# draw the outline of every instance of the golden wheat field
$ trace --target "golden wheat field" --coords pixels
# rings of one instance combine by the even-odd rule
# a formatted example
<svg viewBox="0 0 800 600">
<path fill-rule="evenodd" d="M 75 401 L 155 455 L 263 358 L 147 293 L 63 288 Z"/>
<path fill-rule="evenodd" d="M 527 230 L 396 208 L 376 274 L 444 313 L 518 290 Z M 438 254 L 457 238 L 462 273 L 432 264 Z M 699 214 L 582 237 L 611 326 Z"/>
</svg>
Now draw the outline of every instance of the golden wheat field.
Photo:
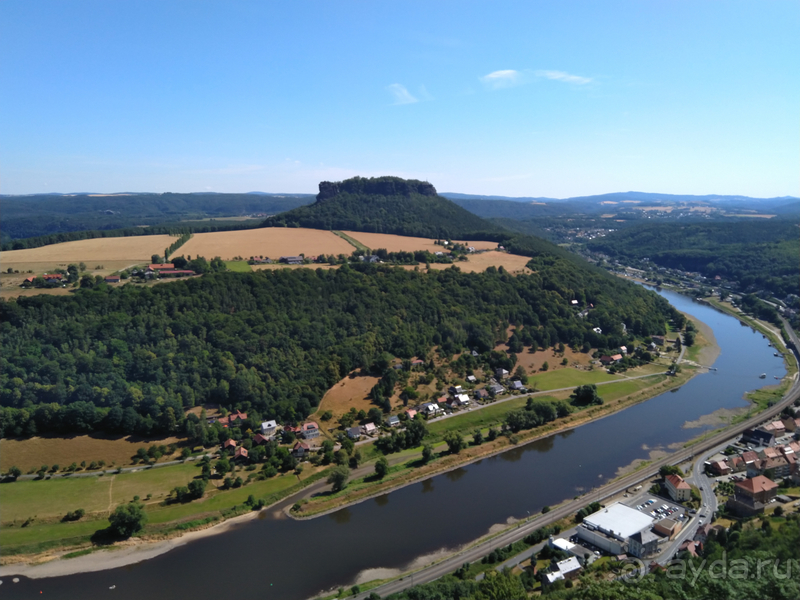
<svg viewBox="0 0 800 600">
<path fill-rule="evenodd" d="M 36 273 L 68 264 L 84 262 L 90 267 L 110 261 L 119 261 L 133 264 L 149 262 L 153 254 L 160 254 L 177 239 L 168 235 L 151 235 L 145 236 L 88 239 L 44 246 L 37 248 L 5 251 L 0 254 L 0 263 L 5 271 L 9 267 L 21 270 L 23 264 L 25 269 L 33 269 Z"/>
<path fill-rule="evenodd" d="M 224 260 L 229 260 L 239 256 L 247 259 L 253 256 L 263 256 L 276 259 L 282 256 L 293 256 L 303 254 L 307 256 L 313 256 L 321 254 L 343 254 L 350 255 L 355 248 L 343 239 L 329 231 L 299 228 L 259 228 L 250 230 L 195 234 L 177 253 L 189 256 L 203 256 L 209 259 L 218 256 Z"/>
<path fill-rule="evenodd" d="M 385 249 L 390 252 L 405 251 L 414 251 L 427 250 L 431 252 L 442 251 L 446 249 L 444 247 L 434 244 L 435 240 L 426 238 L 411 237 L 389 234 L 368 233 L 362 232 L 344 231 L 344 233 L 373 250 L 381 248 Z M 469 242 L 460 242 L 468 246 L 472 246 L 479 250 L 488 249 L 493 249 L 497 247 L 497 243 L 493 242 L 477 241 L 471 241 Z"/>
</svg>

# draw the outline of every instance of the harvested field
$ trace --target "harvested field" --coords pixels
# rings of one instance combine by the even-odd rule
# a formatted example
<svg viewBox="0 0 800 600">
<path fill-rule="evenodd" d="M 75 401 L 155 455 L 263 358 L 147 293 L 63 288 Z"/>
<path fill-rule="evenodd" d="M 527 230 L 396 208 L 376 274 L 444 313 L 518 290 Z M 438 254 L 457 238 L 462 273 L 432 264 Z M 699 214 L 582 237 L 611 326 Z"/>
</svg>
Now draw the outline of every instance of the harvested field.
<svg viewBox="0 0 800 600">
<path fill-rule="evenodd" d="M 119 438 L 83 435 L 71 437 L 36 437 L 22 440 L 12 439 L 0 439 L 0 468 L 4 471 L 14 464 L 24 472 L 45 464 L 49 465 L 58 464 L 62 469 L 74 462 L 79 464 L 83 461 L 87 462 L 104 460 L 107 465 L 125 466 L 132 464 L 131 458 L 141 446 L 148 447 L 153 444 L 164 445 L 182 442 L 179 438 L 171 437 L 149 440 L 132 436 Z"/>
<path fill-rule="evenodd" d="M 339 382 L 324 395 L 315 414 L 317 419 L 319 414 L 327 410 L 331 410 L 334 416 L 329 423 L 335 423 L 339 417 L 349 412 L 350 408 L 367 411 L 375 406 L 369 398 L 370 391 L 376 385 L 380 378 L 372 376 L 361 376 L 353 373 Z"/>
<path fill-rule="evenodd" d="M 263 256 L 275 259 L 284 256 L 331 254 L 343 254 L 350 255 L 354 249 L 352 245 L 330 231 L 299 228 L 260 228 L 249 230 L 195 234 L 179 251 L 182 255 L 203 256 L 209 259 L 218 256 L 224 260 L 230 260 L 238 256 L 247 259 L 252 256 Z"/>
<path fill-rule="evenodd" d="M 33 269 L 36 273 L 42 273 L 46 270 L 72 263 L 77 264 L 83 261 L 89 268 L 102 263 L 106 268 L 111 261 L 122 261 L 128 264 L 149 263 L 152 254 L 163 254 L 165 248 L 174 242 L 177 238 L 167 235 L 88 239 L 68 242 L 29 249 L 7 251 L 0 253 L 0 259 L 4 269 L 11 267 L 21 270 Z"/>
<path fill-rule="evenodd" d="M 442 251 L 445 247 L 434 244 L 435 240 L 426 238 L 410 237 L 388 234 L 367 233 L 363 232 L 342 231 L 347 235 L 357 240 L 373 250 L 383 248 L 390 252 L 403 251 L 408 251 L 427 250 L 431 252 Z M 493 242 L 477 241 L 473 242 L 459 242 L 469 246 L 474 246 L 477 250 L 488 249 L 493 249 L 497 247 L 497 243 Z"/>
<path fill-rule="evenodd" d="M 503 268 L 511 273 L 519 274 L 524 273 L 532 273 L 525 266 L 531 258 L 497 251 L 489 251 L 481 253 L 469 255 L 467 261 L 458 261 L 454 263 L 460 269 L 465 272 L 482 272 L 491 266 L 498 267 L 503 266 Z M 442 270 L 452 266 L 448 264 L 431 263 L 431 268 L 437 270 Z"/>
</svg>

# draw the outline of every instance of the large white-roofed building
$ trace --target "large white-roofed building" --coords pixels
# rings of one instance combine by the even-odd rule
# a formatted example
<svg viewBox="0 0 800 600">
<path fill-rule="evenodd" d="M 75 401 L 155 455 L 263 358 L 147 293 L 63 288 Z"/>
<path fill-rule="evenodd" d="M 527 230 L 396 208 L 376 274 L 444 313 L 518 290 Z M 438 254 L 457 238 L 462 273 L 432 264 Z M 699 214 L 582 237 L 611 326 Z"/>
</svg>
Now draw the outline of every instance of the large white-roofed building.
<svg viewBox="0 0 800 600">
<path fill-rule="evenodd" d="M 577 528 L 577 534 L 579 538 L 611 554 L 617 555 L 624 553 L 629 538 L 633 535 L 650 528 L 654 521 L 650 516 L 639 511 L 619 503 L 614 503 L 584 518 L 582 525 Z"/>
</svg>

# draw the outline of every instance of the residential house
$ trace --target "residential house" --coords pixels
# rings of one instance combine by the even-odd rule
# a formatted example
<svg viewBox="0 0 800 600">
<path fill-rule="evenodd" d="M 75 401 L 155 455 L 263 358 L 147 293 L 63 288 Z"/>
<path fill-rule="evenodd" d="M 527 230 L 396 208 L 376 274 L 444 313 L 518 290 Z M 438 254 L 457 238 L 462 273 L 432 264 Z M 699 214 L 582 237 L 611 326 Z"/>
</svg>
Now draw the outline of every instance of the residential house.
<svg viewBox="0 0 800 600">
<path fill-rule="evenodd" d="M 504 393 L 505 391 L 505 387 L 504 389 L 501 385 L 494 383 L 496 384 L 490 384 L 487 389 L 488 389 L 490 394 L 499 395 Z"/>
<path fill-rule="evenodd" d="M 595 327 L 591 330 L 595 333 L 599 335 L 603 334 L 602 333 L 602 329 L 599 327 Z"/>
<path fill-rule="evenodd" d="M 658 550 L 658 545 L 659 537 L 650 530 L 646 529 L 632 534 L 628 539 L 628 553 L 639 558 L 641 558 L 655 554 Z"/>
<path fill-rule="evenodd" d="M 261 422 L 261 431 L 262 435 L 269 437 L 275 434 L 277 430 L 277 423 L 274 419 L 269 421 Z"/>
<path fill-rule="evenodd" d="M 119 283 L 121 279 L 120 280 L 120 276 L 115 275 L 104 277 L 104 281 L 107 283 Z"/>
<path fill-rule="evenodd" d="M 578 306 L 579 303 L 578 300 L 573 299 L 573 300 L 570 301 L 570 304 L 573 306 Z"/>
<path fill-rule="evenodd" d="M 243 421 L 247 419 L 247 413 L 243 413 L 238 410 L 228 414 L 227 416 L 218 418 L 216 421 L 226 428 L 230 426 L 236 426 L 241 425 Z"/>
<path fill-rule="evenodd" d="M 517 391 L 523 393 L 527 392 L 527 388 L 523 385 L 521 381 L 517 380 L 516 380 L 512 382 L 511 381 L 510 387 L 513 391 Z"/>
<path fill-rule="evenodd" d="M 243 447 L 240 446 L 236 448 L 234 455 L 234 459 L 247 459 L 249 455 L 249 453 L 247 449 Z"/>
<path fill-rule="evenodd" d="M 599 359 L 600 363 L 606 366 L 610 365 L 614 362 L 613 358 L 607 355 L 602 355 Z"/>
<path fill-rule="evenodd" d="M 270 440 L 270 438 L 259 433 L 258 433 L 253 436 L 253 442 L 257 445 L 267 444 Z"/>
<path fill-rule="evenodd" d="M 291 452 L 294 457 L 298 459 L 304 458 L 308 455 L 310 451 L 310 447 L 307 443 L 298 441 L 293 447 Z"/>
<path fill-rule="evenodd" d="M 764 425 L 763 428 L 764 430 L 773 432 L 776 438 L 781 437 L 786 434 L 786 429 L 784 424 L 781 420 L 777 420 Z"/>
<path fill-rule="evenodd" d="M 775 496 L 778 485 L 766 477 L 760 475 L 737 483 L 734 489 L 734 496 L 729 499 L 726 504 L 727 508 L 732 512 L 740 516 L 751 516 L 756 514 L 763 513 L 765 507 Z"/>
<path fill-rule="evenodd" d="M 441 413 L 442 409 L 435 403 L 425 403 L 419 407 L 420 412 L 425 415 L 430 416 L 434 416 Z"/>
<path fill-rule="evenodd" d="M 396 427 L 400 426 L 401 423 L 399 417 L 395 415 L 389 416 L 386 422 L 389 427 Z"/>
<path fill-rule="evenodd" d="M 782 419 L 782 422 L 786 431 L 789 432 L 794 432 L 798 429 L 798 425 L 800 425 L 800 419 L 786 417 L 786 418 Z"/>
<path fill-rule="evenodd" d="M 716 461 L 710 462 L 707 466 L 709 471 L 710 471 L 716 475 L 726 475 L 730 474 L 731 470 L 726 461 Z"/>
<path fill-rule="evenodd" d="M 411 367 L 417 367 L 422 366 L 425 364 L 423 360 L 418 359 L 411 361 Z"/>
<path fill-rule="evenodd" d="M 462 386 L 458 385 L 460 386 L 451 386 L 448 390 L 450 394 L 455 395 L 462 394 L 463 392 Z"/>
<path fill-rule="evenodd" d="M 489 392 L 485 389 L 479 389 L 474 392 L 474 395 L 476 399 L 481 400 L 485 400 L 489 398 L 490 396 Z"/>
<path fill-rule="evenodd" d="M 468 382 L 473 384 L 477 382 L 477 378 L 473 375 L 469 375 L 465 378 Z"/>
<path fill-rule="evenodd" d="M 652 335 L 651 338 L 652 343 L 654 343 L 659 346 L 664 346 L 665 344 L 665 337 L 660 335 Z"/>
<path fill-rule="evenodd" d="M 746 451 L 741 454 L 742 461 L 744 461 L 745 469 L 747 469 L 751 465 L 757 462 L 759 458 L 758 454 L 754 451 Z"/>
<path fill-rule="evenodd" d="M 303 264 L 303 256 L 281 256 L 279 260 L 282 263 L 292 265 L 298 265 Z"/>
<path fill-rule="evenodd" d="M 357 426 L 354 426 L 347 429 L 347 435 L 350 439 L 355 440 L 360 439 L 362 433 L 361 431 L 361 427 Z"/>
<path fill-rule="evenodd" d="M 700 526 L 695 533 L 694 540 L 704 543 L 706 542 L 709 536 L 712 531 L 720 529 L 721 528 L 710 523 L 705 524 Z"/>
<path fill-rule="evenodd" d="M 437 404 L 442 405 L 446 404 L 450 401 L 449 400 L 447 396 L 441 396 L 443 397 L 439 397 L 436 402 Z"/>
<path fill-rule="evenodd" d="M 624 346 L 620 346 L 619 351 L 620 349 L 621 354 L 625 355 L 626 353 L 627 355 L 628 351 L 627 347 L 623 345 Z"/>
<path fill-rule="evenodd" d="M 413 420 L 417 414 L 417 411 L 413 409 L 408 409 L 407 411 L 406 409 L 406 414 L 409 420 Z"/>
<path fill-rule="evenodd" d="M 370 422 L 371 423 L 365 423 L 361 428 L 362 434 L 369 436 L 377 435 L 378 429 L 375 424 Z"/>
<path fill-rule="evenodd" d="M 680 545 L 678 551 L 679 553 L 685 551 L 689 552 L 693 557 L 699 557 L 702 555 L 703 547 L 703 542 L 699 541 L 695 541 L 687 540 Z"/>
<path fill-rule="evenodd" d="M 670 497 L 677 502 L 682 502 L 690 500 L 691 496 L 691 487 L 681 476 L 674 474 L 670 474 L 665 477 L 665 484 Z"/>
<path fill-rule="evenodd" d="M 236 441 L 232 439 L 229 439 L 222 443 L 223 449 L 235 448 L 237 445 Z"/>
<path fill-rule="evenodd" d="M 303 424 L 301 428 L 301 434 L 304 439 L 313 439 L 319 436 L 320 434 L 319 426 L 314 422 L 309 422 Z"/>
<path fill-rule="evenodd" d="M 768 472 L 773 476 L 777 478 L 782 478 L 790 476 L 796 468 L 796 463 L 794 457 L 791 458 L 783 456 L 764 458 L 748 468 L 747 472 L 748 476 L 752 477 L 764 474 Z"/>
<path fill-rule="evenodd" d="M 615 354 L 610 357 L 615 363 L 617 363 L 621 362 L 623 358 L 622 354 Z"/>
<path fill-rule="evenodd" d="M 504 379 L 508 377 L 509 373 L 506 369 L 499 368 L 495 370 L 495 376 L 499 379 Z"/>
<path fill-rule="evenodd" d="M 730 457 L 727 461 L 733 473 L 738 473 L 746 470 L 746 465 L 744 459 L 739 455 L 735 455 Z"/>
</svg>

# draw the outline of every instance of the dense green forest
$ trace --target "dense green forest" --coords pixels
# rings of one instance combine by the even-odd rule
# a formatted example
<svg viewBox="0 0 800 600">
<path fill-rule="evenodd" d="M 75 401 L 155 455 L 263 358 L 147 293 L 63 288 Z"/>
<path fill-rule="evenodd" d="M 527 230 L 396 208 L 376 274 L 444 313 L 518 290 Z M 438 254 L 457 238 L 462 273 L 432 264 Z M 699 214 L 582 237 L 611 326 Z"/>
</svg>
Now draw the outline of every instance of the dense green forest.
<svg viewBox="0 0 800 600">
<path fill-rule="evenodd" d="M 618 579 L 620 572 L 613 572 L 613 563 L 594 562 L 580 577 L 579 582 L 559 581 L 544 590 L 543 597 L 559 600 L 630 600 L 717 599 L 721 600 L 767 598 L 771 600 L 794 600 L 800 597 L 800 529 L 797 513 L 786 517 L 768 518 L 760 521 L 760 527 L 744 527 L 737 521 L 727 530 L 711 533 L 699 557 L 693 557 L 686 551 L 665 569 L 628 580 Z M 471 570 L 466 565 L 454 573 L 427 584 L 415 586 L 386 597 L 389 600 L 527 600 L 529 591 L 538 587 L 542 577 L 527 570 L 518 576 L 508 571 L 493 573 L 479 583 L 470 576 Z M 559 552 L 545 547 L 536 558 L 560 560 Z M 490 565 L 508 558 L 500 549 L 498 560 L 489 560 Z M 604 580 L 603 575 L 615 577 L 612 581 Z M 526 546 L 535 542 L 526 538 Z"/>
<path fill-rule="evenodd" d="M 606 254 L 613 258 L 629 261 L 647 259 L 658 266 L 698 272 L 709 278 L 719 275 L 725 279 L 739 282 L 741 291 L 765 290 L 782 298 L 789 294 L 798 292 L 798 265 L 800 261 L 800 238 L 797 219 L 782 218 L 735 221 L 692 223 L 673 222 L 669 223 L 645 224 L 625 228 L 588 242 L 588 249 Z"/>
<path fill-rule="evenodd" d="M 129 285 L 114 289 L 102 283 L 69 296 L 35 296 L 0 302 L 0 432 L 5 436 L 24 436 L 51 431 L 70 433 L 102 429 L 110 432 L 150 434 L 184 431 L 183 409 L 209 401 L 248 412 L 256 419 L 263 417 L 294 423 L 309 414 L 328 388 L 354 369 L 363 368 L 379 374 L 387 368 L 386 356 L 426 356 L 434 345 L 447 355 L 468 347 L 487 353 L 504 335 L 506 323 L 522 328 L 526 340 L 544 348 L 559 343 L 609 348 L 629 341 L 632 335 L 663 334 L 666 320 L 675 314 L 670 304 L 655 294 L 553 255 L 539 255 L 528 264 L 537 274 L 518 278 L 491 267 L 486 273 L 461 273 L 457 268 L 422 273 L 372 265 L 344 266 L 336 270 L 282 270 L 253 273 L 210 273 L 201 278 L 143 288 Z M 569 301 L 595 305 L 587 318 L 581 319 Z M 599 325 L 602 336 L 591 330 Z"/>
<path fill-rule="evenodd" d="M 3 249 L 11 249 L 10 241 L 26 238 L 40 238 L 54 234 L 74 232 L 119 230 L 147 226 L 164 226 L 179 227 L 182 221 L 257 214 L 275 214 L 310 203 L 314 197 L 310 195 L 283 195 L 194 193 L 188 194 L 165 193 L 160 194 L 94 195 L 83 194 L 69 195 L 44 194 L 25 196 L 6 196 L 2 197 L 3 211 L 0 233 Z M 57 243 L 64 240 L 51 238 L 47 243 Z M 37 247 L 25 243 L 24 247 Z"/>
<path fill-rule="evenodd" d="M 365 178 L 357 177 L 341 182 L 322 182 L 316 202 L 267 219 L 264 226 L 293 226 L 326 229 L 342 229 L 433 238 L 473 238 L 490 232 L 496 234 L 503 231 L 439 195 L 430 183 L 393 177 Z"/>
</svg>

